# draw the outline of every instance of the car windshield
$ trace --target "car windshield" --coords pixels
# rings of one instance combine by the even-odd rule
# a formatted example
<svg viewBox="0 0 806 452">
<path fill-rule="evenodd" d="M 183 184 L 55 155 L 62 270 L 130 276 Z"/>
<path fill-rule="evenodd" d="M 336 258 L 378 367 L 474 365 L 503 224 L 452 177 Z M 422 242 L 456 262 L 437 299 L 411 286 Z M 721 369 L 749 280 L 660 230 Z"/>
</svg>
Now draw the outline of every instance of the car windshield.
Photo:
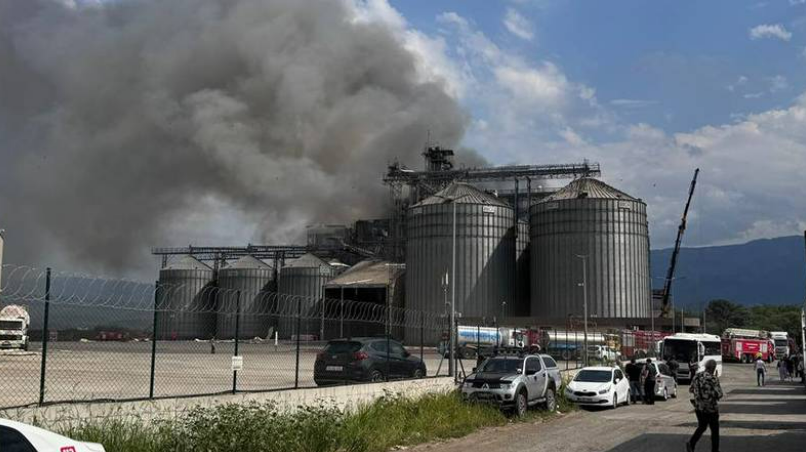
<svg viewBox="0 0 806 452">
<path fill-rule="evenodd" d="M 609 382 L 611 378 L 612 372 L 608 370 L 583 370 L 578 373 L 574 379 L 574 381 L 581 382 L 596 382 L 600 383 Z"/>
<path fill-rule="evenodd" d="M 521 373 L 523 361 L 520 359 L 489 359 L 484 363 L 479 372 L 500 373 Z"/>
<path fill-rule="evenodd" d="M 21 329 L 22 324 L 22 320 L 3 320 L 1 321 L 0 322 L 0 330 L 5 330 L 7 329 L 12 330 Z"/>
<path fill-rule="evenodd" d="M 775 339 L 775 341 L 774 341 L 776 346 L 786 346 L 787 344 L 787 340 L 783 339 Z"/>
<path fill-rule="evenodd" d="M 326 353 L 331 354 L 337 354 L 354 353 L 361 349 L 362 346 L 360 342 L 352 341 L 336 341 L 328 343 L 328 344 L 325 350 Z"/>
</svg>

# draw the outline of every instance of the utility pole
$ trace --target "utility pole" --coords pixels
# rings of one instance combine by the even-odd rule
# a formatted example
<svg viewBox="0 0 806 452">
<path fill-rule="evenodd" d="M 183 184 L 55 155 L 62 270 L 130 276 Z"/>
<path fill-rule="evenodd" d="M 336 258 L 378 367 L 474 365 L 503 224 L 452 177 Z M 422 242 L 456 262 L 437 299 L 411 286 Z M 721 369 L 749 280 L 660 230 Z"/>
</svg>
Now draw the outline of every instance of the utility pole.
<svg viewBox="0 0 806 452">
<path fill-rule="evenodd" d="M 577 284 L 583 288 L 583 320 L 584 324 L 583 353 L 584 365 L 587 366 L 589 362 L 588 358 L 588 311 L 587 288 L 587 259 L 588 255 L 575 255 L 582 260 L 583 270 L 583 281 L 584 282 Z"/>
<path fill-rule="evenodd" d="M 455 347 L 456 343 L 455 332 L 456 328 L 455 319 L 455 299 L 456 293 L 455 289 L 456 275 L 456 200 L 453 200 L 452 213 L 452 258 L 451 281 L 450 280 L 451 289 L 450 334 L 450 360 L 452 365 L 451 372 L 451 376 L 455 379 L 456 375 L 455 356 Z"/>
</svg>

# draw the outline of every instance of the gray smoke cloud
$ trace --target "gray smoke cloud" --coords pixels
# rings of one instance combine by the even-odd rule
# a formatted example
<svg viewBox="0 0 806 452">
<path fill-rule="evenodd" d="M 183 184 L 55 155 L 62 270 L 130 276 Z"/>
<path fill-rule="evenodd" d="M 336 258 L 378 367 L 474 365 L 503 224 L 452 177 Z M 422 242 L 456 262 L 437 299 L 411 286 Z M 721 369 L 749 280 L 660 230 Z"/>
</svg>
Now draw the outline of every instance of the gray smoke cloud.
<svg viewBox="0 0 806 452">
<path fill-rule="evenodd" d="M 389 193 L 380 181 L 387 164 L 396 159 L 412 167 L 420 167 L 422 147 L 430 133 L 448 147 L 457 144 L 465 129 L 466 117 L 441 84 L 421 81 L 414 58 L 385 24 L 356 20 L 355 7 L 347 1 L 256 0 L 135 0 L 76 6 L 53 0 L 0 0 L 0 223 L 7 231 L 7 261 L 48 263 L 57 257 L 82 267 L 120 273 L 140 265 L 150 247 L 177 241 L 177 229 L 197 238 L 188 217 L 204 222 L 211 205 L 238 213 L 231 219 L 233 230 L 245 222 L 257 225 L 253 242 L 287 242 L 301 238 L 301 226 L 310 222 L 345 222 L 360 216 L 383 216 Z"/>
</svg>

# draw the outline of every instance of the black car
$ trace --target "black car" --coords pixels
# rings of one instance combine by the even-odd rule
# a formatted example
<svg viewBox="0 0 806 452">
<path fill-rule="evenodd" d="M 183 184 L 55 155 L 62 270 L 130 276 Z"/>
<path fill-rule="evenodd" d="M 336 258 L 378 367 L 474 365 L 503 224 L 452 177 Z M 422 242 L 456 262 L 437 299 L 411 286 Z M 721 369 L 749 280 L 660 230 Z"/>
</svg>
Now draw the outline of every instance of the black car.
<svg viewBox="0 0 806 452">
<path fill-rule="evenodd" d="M 399 341 L 382 338 L 360 338 L 338 339 L 329 341 L 324 350 L 318 354 L 314 367 L 314 381 L 318 386 L 352 382 L 374 382 L 398 379 L 421 378 L 426 375 L 426 367 L 421 359 L 410 354 Z"/>
</svg>

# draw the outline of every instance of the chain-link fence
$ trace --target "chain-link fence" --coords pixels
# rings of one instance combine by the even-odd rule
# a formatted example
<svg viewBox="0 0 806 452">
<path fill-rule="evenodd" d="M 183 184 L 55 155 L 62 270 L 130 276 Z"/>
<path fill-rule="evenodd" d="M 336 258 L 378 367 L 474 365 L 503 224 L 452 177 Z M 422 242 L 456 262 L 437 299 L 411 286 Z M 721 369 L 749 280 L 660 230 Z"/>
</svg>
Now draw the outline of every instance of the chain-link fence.
<svg viewBox="0 0 806 452">
<path fill-rule="evenodd" d="M 382 304 L 282 294 L 272 291 L 223 289 L 209 285 L 144 283 L 53 272 L 26 267 L 3 266 L 0 306 L 18 305 L 24 307 L 28 317 L 23 325 L 12 322 L 14 314 L 0 320 L 0 365 L 0 408 L 62 402 L 130 400 L 308 388 L 321 384 L 350 384 L 364 381 L 449 376 L 449 326 L 447 314 L 416 311 Z M 613 363 L 625 358 L 655 354 L 654 341 L 643 332 L 589 333 L 568 329 L 507 326 L 458 318 L 455 333 L 456 372 L 461 378 L 501 347 L 514 347 L 551 354 L 562 369 L 574 369 L 588 363 Z M 341 362 L 335 349 L 326 348 L 329 340 L 341 338 L 362 345 Z"/>
</svg>

